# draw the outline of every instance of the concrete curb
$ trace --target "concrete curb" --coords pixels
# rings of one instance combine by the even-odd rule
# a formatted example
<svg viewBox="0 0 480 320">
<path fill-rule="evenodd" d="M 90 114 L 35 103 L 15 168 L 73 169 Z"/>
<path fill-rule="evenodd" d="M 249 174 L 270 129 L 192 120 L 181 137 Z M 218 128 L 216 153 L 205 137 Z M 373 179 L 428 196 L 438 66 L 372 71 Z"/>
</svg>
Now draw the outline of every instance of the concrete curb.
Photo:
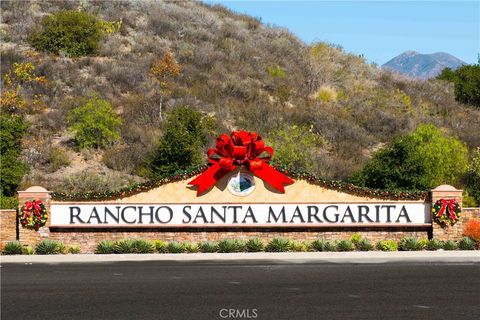
<svg viewBox="0 0 480 320">
<path fill-rule="evenodd" d="M 480 251 L 437 251 L 385 252 L 378 251 L 360 252 L 303 252 L 269 253 L 264 252 L 252 253 L 204 253 L 182 254 L 117 254 L 105 255 L 89 254 L 67 255 L 33 255 L 1 256 L 0 263 L 85 263 L 108 262 L 143 261 L 200 262 L 239 262 L 243 261 L 248 262 L 261 261 L 267 263 L 358 263 L 364 264 L 373 263 L 407 262 L 428 263 L 480 263 Z"/>
</svg>

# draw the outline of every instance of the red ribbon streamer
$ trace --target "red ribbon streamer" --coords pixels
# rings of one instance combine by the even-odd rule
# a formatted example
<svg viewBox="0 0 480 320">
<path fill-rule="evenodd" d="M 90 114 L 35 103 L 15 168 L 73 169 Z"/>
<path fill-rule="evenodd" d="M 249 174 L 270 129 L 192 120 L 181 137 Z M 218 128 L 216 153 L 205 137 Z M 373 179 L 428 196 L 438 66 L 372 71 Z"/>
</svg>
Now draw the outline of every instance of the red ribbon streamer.
<svg viewBox="0 0 480 320">
<path fill-rule="evenodd" d="M 440 201 L 441 203 L 441 207 L 438 213 L 437 217 L 439 218 L 445 214 L 445 211 L 447 211 L 453 221 L 455 221 L 457 220 L 456 209 L 456 201 L 455 199 L 451 199 L 445 200 L 447 199 L 441 199 Z"/>
<path fill-rule="evenodd" d="M 212 165 L 208 169 L 195 179 L 189 182 L 189 185 L 198 186 L 197 196 L 208 190 L 215 185 L 218 180 L 228 173 L 233 171 L 239 166 L 245 166 L 248 170 L 280 192 L 285 193 L 284 186 L 295 182 L 269 165 L 268 163 L 273 155 L 273 148 L 265 145 L 263 140 L 257 133 L 242 131 L 233 131 L 230 136 L 223 134 L 216 138 L 216 148 L 209 149 L 207 153 L 208 159 Z"/>
</svg>

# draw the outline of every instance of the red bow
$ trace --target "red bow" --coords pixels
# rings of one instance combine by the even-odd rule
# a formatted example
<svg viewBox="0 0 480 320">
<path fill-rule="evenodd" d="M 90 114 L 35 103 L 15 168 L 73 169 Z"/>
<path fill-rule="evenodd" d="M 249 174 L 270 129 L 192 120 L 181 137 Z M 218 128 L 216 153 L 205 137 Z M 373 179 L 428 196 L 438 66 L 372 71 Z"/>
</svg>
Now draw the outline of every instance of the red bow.
<svg viewBox="0 0 480 320">
<path fill-rule="evenodd" d="M 268 163 L 273 155 L 273 149 L 265 145 L 263 140 L 257 133 L 242 131 L 233 131 L 230 137 L 225 133 L 216 138 L 216 148 L 209 149 L 207 153 L 208 159 L 212 166 L 195 179 L 189 182 L 189 185 L 198 186 L 197 195 L 201 194 L 216 184 L 216 182 L 226 174 L 235 170 L 237 166 L 244 166 L 255 175 L 260 178 L 279 191 L 285 192 L 284 185 L 292 184 L 294 181 L 269 165 Z"/>
<path fill-rule="evenodd" d="M 37 215 L 39 214 L 41 210 L 41 206 L 40 206 L 42 202 L 40 199 L 36 199 L 38 200 L 26 201 L 25 204 L 25 211 L 31 211 L 33 208 L 33 210 Z"/>
<path fill-rule="evenodd" d="M 439 218 L 445 214 L 445 211 L 447 211 L 453 221 L 455 221 L 457 220 L 456 209 L 456 200 L 454 199 L 444 200 L 446 199 L 441 199 L 440 201 L 441 203 L 441 207 L 438 213 L 437 217 L 439 217 Z"/>
</svg>

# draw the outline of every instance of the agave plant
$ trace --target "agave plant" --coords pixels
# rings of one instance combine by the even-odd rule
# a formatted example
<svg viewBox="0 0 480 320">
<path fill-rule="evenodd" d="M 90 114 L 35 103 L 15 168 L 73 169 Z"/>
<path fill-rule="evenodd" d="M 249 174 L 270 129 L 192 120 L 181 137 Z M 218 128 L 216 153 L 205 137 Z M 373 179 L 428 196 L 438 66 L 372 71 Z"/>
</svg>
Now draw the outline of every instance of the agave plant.
<svg viewBox="0 0 480 320">
<path fill-rule="evenodd" d="M 218 244 L 215 242 L 209 241 L 205 241 L 207 242 L 202 242 L 199 246 L 200 251 L 206 253 L 210 253 L 217 252 L 218 250 Z"/>
<path fill-rule="evenodd" d="M 35 251 L 37 254 L 41 255 L 56 254 L 65 253 L 66 249 L 65 245 L 61 242 L 54 241 L 49 239 L 44 239 L 36 246 Z"/>
<path fill-rule="evenodd" d="M 345 252 L 348 251 L 353 251 L 355 248 L 354 244 L 349 240 L 341 240 L 337 242 L 336 247 L 337 251 Z"/>
<path fill-rule="evenodd" d="M 135 253 L 151 253 L 155 252 L 155 246 L 151 241 L 142 239 L 135 239 L 133 240 L 132 241 L 132 252 Z"/>
<path fill-rule="evenodd" d="M 165 241 L 159 240 L 155 240 L 154 242 L 155 248 L 158 253 L 166 253 L 167 251 L 167 243 Z"/>
<path fill-rule="evenodd" d="M 246 250 L 249 252 L 257 252 L 264 251 L 265 247 L 265 246 L 263 242 L 260 238 L 250 238 L 246 243 Z"/>
<path fill-rule="evenodd" d="M 98 243 L 96 248 L 95 251 L 96 254 L 112 254 L 115 252 L 114 247 L 114 242 L 109 240 L 103 240 Z"/>
<path fill-rule="evenodd" d="M 183 243 L 175 241 L 171 241 L 173 242 L 169 242 L 167 246 L 167 252 L 170 253 L 183 253 L 185 252 L 185 248 L 183 244 Z"/>
<path fill-rule="evenodd" d="M 21 243 L 17 241 L 12 241 L 14 242 L 10 242 L 6 243 L 3 249 L 2 253 L 5 255 L 21 255 L 23 252 Z"/>
<path fill-rule="evenodd" d="M 219 252 L 227 253 L 232 252 L 240 252 L 244 250 L 246 245 L 244 241 L 236 239 L 223 239 L 225 240 L 221 240 L 218 244 Z"/>
<path fill-rule="evenodd" d="M 458 248 L 461 250 L 475 250 L 476 248 L 476 242 L 472 239 L 469 237 L 464 237 L 458 241 Z"/>
<path fill-rule="evenodd" d="M 400 251 L 417 251 L 425 249 L 426 245 L 425 242 L 413 237 L 406 237 L 401 239 L 398 245 Z"/>
<path fill-rule="evenodd" d="M 271 240 L 268 244 L 266 248 L 266 251 L 271 252 L 285 252 L 290 250 L 291 248 L 291 243 L 288 239 L 279 237 Z"/>
<path fill-rule="evenodd" d="M 199 247 L 197 243 L 189 242 L 185 242 L 184 245 L 185 251 L 189 253 L 196 253 L 200 251 Z"/>
<path fill-rule="evenodd" d="M 114 249 L 114 253 L 123 254 L 135 253 L 134 240 L 130 239 L 123 239 L 115 242 L 113 247 Z"/>
</svg>

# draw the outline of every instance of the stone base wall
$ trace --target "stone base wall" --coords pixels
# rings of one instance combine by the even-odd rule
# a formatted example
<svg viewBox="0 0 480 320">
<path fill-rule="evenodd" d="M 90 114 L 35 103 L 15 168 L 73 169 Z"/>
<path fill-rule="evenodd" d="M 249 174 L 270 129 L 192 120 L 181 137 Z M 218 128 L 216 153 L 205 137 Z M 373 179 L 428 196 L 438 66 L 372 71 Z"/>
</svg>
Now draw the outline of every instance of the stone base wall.
<svg viewBox="0 0 480 320">
<path fill-rule="evenodd" d="M 15 241 L 17 238 L 17 233 L 16 218 L 17 214 L 16 210 L 0 210 L 0 249 L 3 249 L 4 245 L 8 242 Z"/>
<path fill-rule="evenodd" d="M 347 239 L 357 232 L 374 243 L 383 240 L 399 240 L 404 237 L 433 238 L 440 240 L 459 240 L 462 236 L 464 225 L 471 219 L 480 219 L 480 208 L 463 208 L 460 220 L 453 227 L 443 228 L 435 223 L 431 225 L 411 227 L 400 226 L 396 227 L 346 227 L 292 228 L 208 228 L 203 229 L 187 228 L 165 228 L 150 229 L 133 228 L 129 229 L 121 228 L 88 228 L 70 228 L 50 227 L 50 221 L 37 231 L 24 229 L 20 226 L 17 234 L 22 244 L 34 246 L 42 240 L 47 238 L 64 242 L 66 246 L 79 245 L 83 253 L 92 253 L 101 240 L 116 240 L 128 238 L 140 238 L 149 240 L 180 241 L 186 241 L 197 242 L 210 240 L 217 241 L 228 238 L 245 239 L 257 236 L 266 242 L 276 237 L 282 237 L 302 241 L 310 241 L 320 238 L 331 240 Z M 0 215 L 1 235 L 1 243 L 15 240 L 17 235 L 15 210 L 2 210 Z M 42 199 L 49 209 L 50 201 L 50 195 L 48 191 L 40 187 L 33 187 L 19 193 L 19 202 L 21 206 L 27 199 Z M 461 205 L 462 192 L 450 186 L 442 185 L 432 191 L 429 201 L 433 202 L 442 198 L 456 198 Z M 328 192 L 325 196 L 329 199 L 335 195 L 322 189 L 321 192 Z M 174 197 L 180 193 L 175 188 L 171 196 Z M 302 189 L 308 187 L 298 184 Z M 338 200 L 341 195 L 336 195 Z"/>
<path fill-rule="evenodd" d="M 316 239 L 321 238 L 328 240 L 334 240 L 349 239 L 353 234 L 358 233 L 369 240 L 373 243 L 386 239 L 398 240 L 406 236 L 421 238 L 428 238 L 431 228 L 345 228 L 339 228 L 303 229 L 247 229 L 197 230 L 193 231 L 179 230 L 172 230 L 168 231 L 162 230 L 140 230 L 110 229 L 107 231 L 98 231 L 98 229 L 83 230 L 69 229 L 57 229 L 51 228 L 49 236 L 50 239 L 64 242 L 66 246 L 75 245 L 79 245 L 83 253 L 93 253 L 98 243 L 103 240 L 116 240 L 128 238 L 140 238 L 149 240 L 178 241 L 189 241 L 193 242 L 208 241 L 217 241 L 228 238 L 245 240 L 254 237 L 258 237 L 262 239 L 266 242 L 276 237 L 284 237 L 290 239 L 302 241 L 312 241 Z"/>
</svg>

